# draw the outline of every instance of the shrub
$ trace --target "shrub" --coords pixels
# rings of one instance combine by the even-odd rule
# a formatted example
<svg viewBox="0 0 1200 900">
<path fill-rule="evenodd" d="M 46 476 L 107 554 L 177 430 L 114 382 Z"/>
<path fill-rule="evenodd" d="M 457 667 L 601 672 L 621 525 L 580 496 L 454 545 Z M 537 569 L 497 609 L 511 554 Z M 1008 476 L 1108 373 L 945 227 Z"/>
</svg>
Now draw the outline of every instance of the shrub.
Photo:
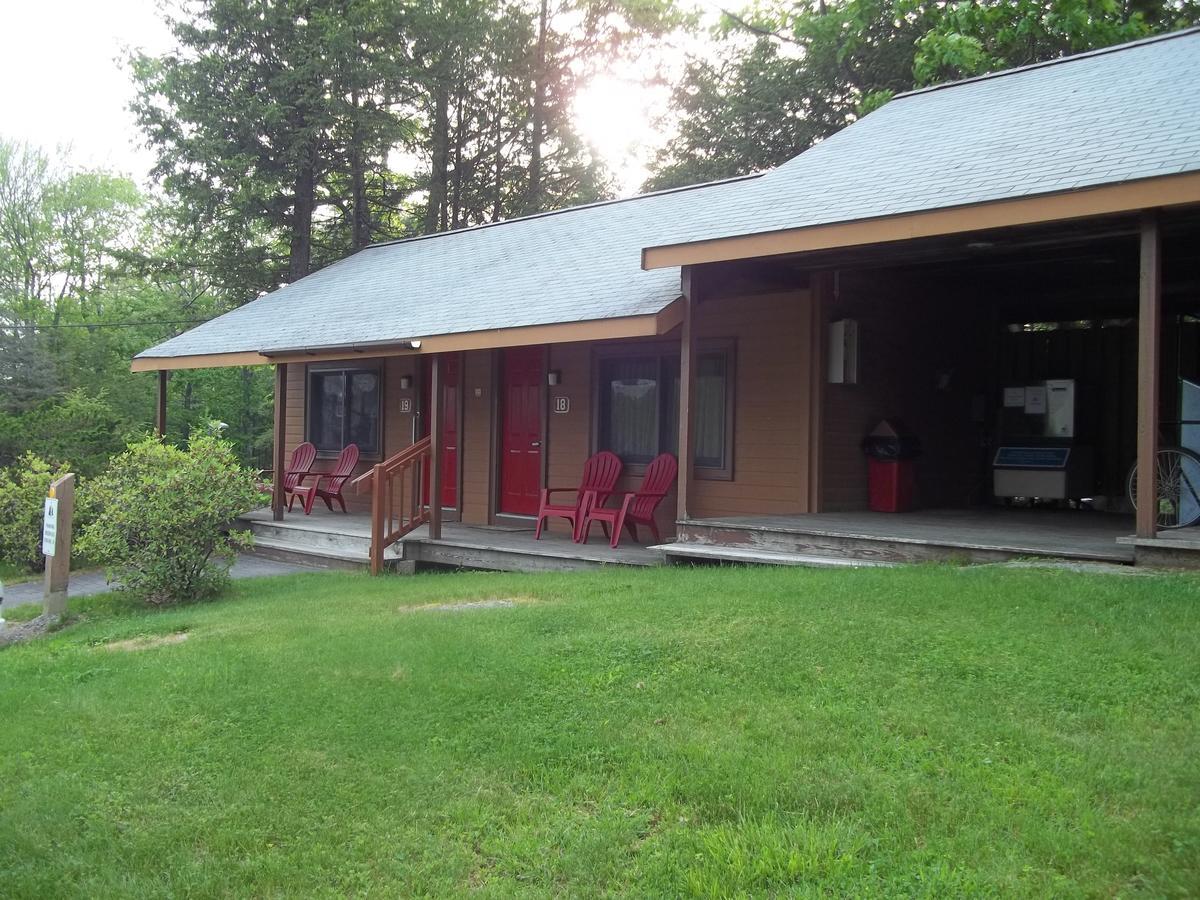
<svg viewBox="0 0 1200 900">
<path fill-rule="evenodd" d="M 23 569 L 38 571 L 44 568 L 44 558 L 41 553 L 41 538 L 44 501 L 51 483 L 70 469 L 65 465 L 56 467 L 31 453 L 27 453 L 6 469 L 0 469 L 0 560 Z"/>
<path fill-rule="evenodd" d="M 239 466 L 232 445 L 207 434 L 197 434 L 184 450 L 151 437 L 132 444 L 113 460 L 107 472 L 89 483 L 88 500 L 96 521 L 84 529 L 77 547 L 81 553 L 105 567 L 111 579 L 151 603 L 162 604 L 201 599 L 214 593 L 225 584 L 234 551 L 251 543 L 248 532 L 225 532 L 231 520 L 262 502 L 255 472 Z"/>
</svg>

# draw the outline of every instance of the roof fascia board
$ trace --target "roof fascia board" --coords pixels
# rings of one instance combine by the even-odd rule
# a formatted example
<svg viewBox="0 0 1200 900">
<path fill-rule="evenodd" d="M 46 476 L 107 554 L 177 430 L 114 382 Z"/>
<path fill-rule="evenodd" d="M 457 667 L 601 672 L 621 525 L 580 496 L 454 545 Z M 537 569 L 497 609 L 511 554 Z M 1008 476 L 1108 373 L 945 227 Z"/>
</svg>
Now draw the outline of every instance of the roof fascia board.
<svg viewBox="0 0 1200 900">
<path fill-rule="evenodd" d="M 408 343 L 379 345 L 357 345 L 363 349 L 340 348 L 330 349 L 314 348 L 310 351 L 271 352 L 270 357 L 260 352 L 220 353 L 173 357 L 136 357 L 131 366 L 132 372 L 260 365 L 297 362 L 316 362 L 354 358 L 363 359 L 390 356 L 410 356 L 541 344 L 620 339 L 665 335 L 682 321 L 682 302 L 677 298 L 657 313 L 647 315 L 463 333 L 422 338 L 419 350 L 412 349 Z"/>
<path fill-rule="evenodd" d="M 642 268 L 651 269 L 825 250 L 992 229 L 1132 212 L 1150 208 L 1178 206 L 1200 203 L 1200 171 L 1058 193 L 830 224 L 748 235 L 741 235 L 695 242 L 642 248 Z"/>
</svg>

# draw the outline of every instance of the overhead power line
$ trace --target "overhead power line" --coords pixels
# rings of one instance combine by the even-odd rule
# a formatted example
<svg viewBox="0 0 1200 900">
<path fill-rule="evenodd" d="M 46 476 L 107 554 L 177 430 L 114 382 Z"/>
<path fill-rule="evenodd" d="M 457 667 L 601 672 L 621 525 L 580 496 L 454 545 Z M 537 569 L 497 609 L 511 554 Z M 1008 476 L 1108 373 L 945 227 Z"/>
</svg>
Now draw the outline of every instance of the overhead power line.
<svg viewBox="0 0 1200 900">
<path fill-rule="evenodd" d="M 43 330 L 78 328 L 118 328 L 139 327 L 159 325 L 184 325 L 204 323 L 208 319 L 190 319 L 188 320 L 155 320 L 135 322 L 101 322 L 79 323 L 41 324 L 0 324 L 0 330 L 10 329 Z"/>
</svg>

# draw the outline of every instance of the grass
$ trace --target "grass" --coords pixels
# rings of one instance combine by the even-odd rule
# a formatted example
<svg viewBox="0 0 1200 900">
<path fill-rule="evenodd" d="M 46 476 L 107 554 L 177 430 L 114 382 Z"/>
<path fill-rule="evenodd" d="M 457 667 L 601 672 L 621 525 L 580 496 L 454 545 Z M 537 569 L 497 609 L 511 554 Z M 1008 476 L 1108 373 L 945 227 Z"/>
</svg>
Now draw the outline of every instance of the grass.
<svg viewBox="0 0 1200 900">
<path fill-rule="evenodd" d="M 27 580 L 32 577 L 31 573 L 26 568 L 0 560 L 0 582 L 11 584 L 22 582 Z"/>
<path fill-rule="evenodd" d="M 351 575 L 305 575 L 240 582 L 219 602 L 160 612 L 133 610 L 117 595 L 76 604 L 86 619 L 45 639 L 0 651 L 0 891 L 6 896 L 440 896 L 474 892 L 489 896 L 1193 896 L 1200 892 L 1200 581 L 1188 576 L 1122 577 L 986 568 L 917 567 L 858 571 L 695 569 L 536 576 L 469 574 L 373 579 Z M 438 612 L 417 606 L 497 597 L 522 600 L 512 607 Z M 116 651 L 106 644 L 181 633 L 183 642 Z"/>
</svg>

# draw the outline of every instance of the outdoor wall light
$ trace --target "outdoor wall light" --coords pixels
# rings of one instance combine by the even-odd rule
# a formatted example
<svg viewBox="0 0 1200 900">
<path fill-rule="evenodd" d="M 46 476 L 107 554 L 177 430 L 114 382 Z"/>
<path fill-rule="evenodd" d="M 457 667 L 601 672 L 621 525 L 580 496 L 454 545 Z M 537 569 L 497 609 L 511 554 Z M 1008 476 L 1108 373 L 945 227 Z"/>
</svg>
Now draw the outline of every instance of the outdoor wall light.
<svg viewBox="0 0 1200 900">
<path fill-rule="evenodd" d="M 412 340 L 409 342 L 410 348 L 416 350 L 421 348 L 422 341 L 418 339 L 416 340 Z"/>
<path fill-rule="evenodd" d="M 561 384 L 561 370 L 548 370 L 547 380 L 548 386 L 557 386 Z"/>
<path fill-rule="evenodd" d="M 408 390 L 412 388 L 413 380 L 412 375 L 402 375 L 399 382 L 401 390 Z"/>
</svg>

